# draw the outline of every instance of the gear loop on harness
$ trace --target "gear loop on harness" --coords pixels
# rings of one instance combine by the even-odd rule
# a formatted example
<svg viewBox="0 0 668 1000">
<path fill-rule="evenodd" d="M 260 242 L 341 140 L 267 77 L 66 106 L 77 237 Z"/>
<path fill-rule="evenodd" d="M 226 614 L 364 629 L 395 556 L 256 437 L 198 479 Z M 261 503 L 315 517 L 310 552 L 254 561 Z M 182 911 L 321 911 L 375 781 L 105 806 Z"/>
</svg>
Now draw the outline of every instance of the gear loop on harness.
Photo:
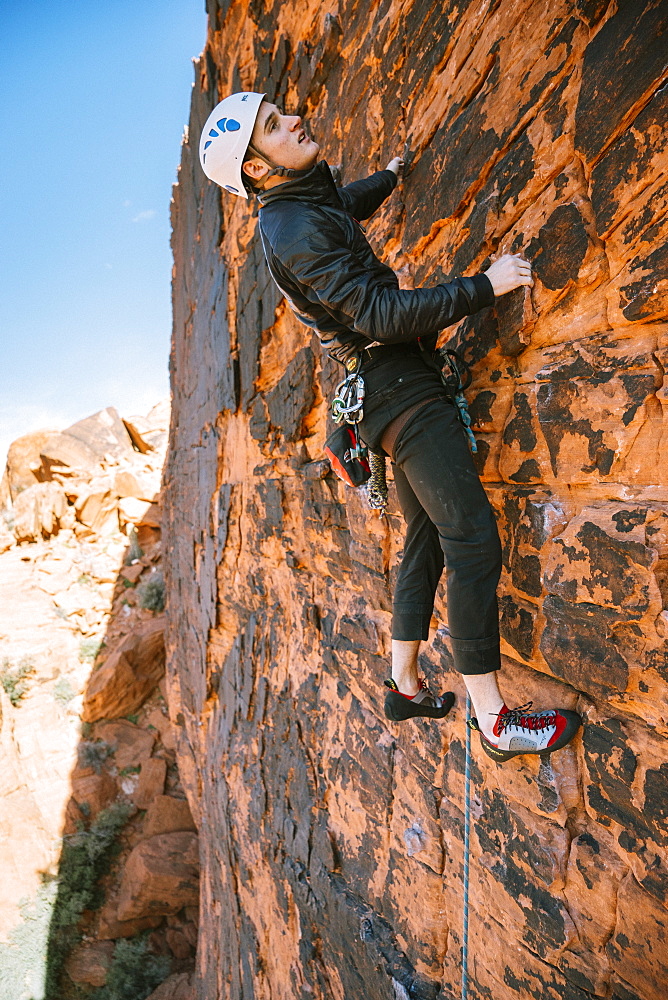
<svg viewBox="0 0 668 1000">
<path fill-rule="evenodd" d="M 443 383 L 451 400 L 456 407 L 458 418 L 464 429 L 472 453 L 477 453 L 477 443 L 473 434 L 471 418 L 464 392 L 471 384 L 472 378 L 470 367 L 462 357 L 454 350 L 445 348 L 435 349 L 431 354 L 423 347 L 420 339 L 417 339 L 421 352 L 428 365 L 438 369 Z"/>
</svg>

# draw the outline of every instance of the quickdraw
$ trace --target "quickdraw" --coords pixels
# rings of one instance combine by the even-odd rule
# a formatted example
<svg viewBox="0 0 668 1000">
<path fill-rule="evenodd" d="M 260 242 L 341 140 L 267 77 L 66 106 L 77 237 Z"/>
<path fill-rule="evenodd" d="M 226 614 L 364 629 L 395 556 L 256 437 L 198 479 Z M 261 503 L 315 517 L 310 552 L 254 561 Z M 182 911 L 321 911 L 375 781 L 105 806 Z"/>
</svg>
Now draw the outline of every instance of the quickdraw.
<svg viewBox="0 0 668 1000">
<path fill-rule="evenodd" d="M 441 379 L 458 411 L 458 417 L 464 428 L 472 454 L 477 452 L 477 444 L 472 429 L 472 422 L 464 392 L 470 385 L 472 380 L 470 368 L 459 354 L 453 350 L 444 348 L 437 349 L 434 353 L 441 361 L 440 365 L 435 358 L 433 362 L 440 370 Z M 427 356 L 426 350 L 422 348 L 423 356 Z"/>
<path fill-rule="evenodd" d="M 344 420 L 348 423 L 357 424 L 363 419 L 363 409 L 365 394 L 365 384 L 360 371 L 361 359 L 358 359 L 355 367 L 335 389 L 335 395 L 331 405 L 333 419 L 337 424 Z"/>
</svg>

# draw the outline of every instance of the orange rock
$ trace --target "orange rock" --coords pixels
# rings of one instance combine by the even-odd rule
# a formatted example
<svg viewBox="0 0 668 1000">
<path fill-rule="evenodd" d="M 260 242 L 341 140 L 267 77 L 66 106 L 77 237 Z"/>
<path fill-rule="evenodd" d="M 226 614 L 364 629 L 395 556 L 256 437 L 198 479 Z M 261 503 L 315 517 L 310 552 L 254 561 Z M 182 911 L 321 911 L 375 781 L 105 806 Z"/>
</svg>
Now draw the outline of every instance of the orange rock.
<svg viewBox="0 0 668 1000">
<path fill-rule="evenodd" d="M 165 938 L 169 947 L 174 956 L 178 959 L 184 960 L 190 958 L 194 953 L 193 946 L 184 933 L 178 928 L 168 928 L 165 933 Z"/>
<path fill-rule="evenodd" d="M 133 712 L 144 700 L 159 681 L 164 671 L 164 617 L 157 617 L 146 622 L 123 640 L 119 646 L 94 673 L 86 691 L 83 713 L 84 720 L 90 722 L 106 717 L 116 717 Z"/>
<path fill-rule="evenodd" d="M 87 809 L 87 816 L 94 818 L 98 813 L 115 799 L 118 790 L 116 782 L 112 776 L 105 770 L 98 774 L 91 768 L 77 768 L 72 775 L 72 796 L 81 809 Z"/>
<path fill-rule="evenodd" d="M 150 805 L 157 796 L 162 796 L 167 770 L 167 765 L 165 761 L 159 758 L 151 758 L 143 762 L 137 786 L 133 794 L 133 800 L 139 809 L 148 809 Z"/>
<path fill-rule="evenodd" d="M 51 482 L 35 483 L 18 494 L 14 502 L 14 534 L 18 542 L 33 542 L 56 534 L 69 509 L 63 488 L 59 484 Z"/>
<path fill-rule="evenodd" d="M 176 832 L 157 835 L 143 841 L 132 850 L 124 867 L 118 901 L 118 916 L 122 921 L 139 917 L 163 915 L 176 912 L 184 906 L 196 904 L 199 896 L 199 865 L 198 838 L 194 833 Z"/>
<path fill-rule="evenodd" d="M 94 731 L 96 737 L 110 744 L 114 749 L 113 758 L 114 763 L 119 770 L 134 765 L 148 763 L 155 740 L 155 735 L 127 720 L 104 722 L 97 725 Z"/>
<path fill-rule="evenodd" d="M 118 901 L 116 895 L 106 901 L 99 913 L 96 935 L 98 940 L 102 941 L 133 937 L 142 931 L 158 927 L 162 921 L 162 916 L 146 916 L 125 920 L 118 920 Z"/>
<path fill-rule="evenodd" d="M 71 980 L 75 983 L 98 987 L 105 985 L 114 950 L 114 945 L 112 941 L 101 941 L 99 942 L 88 942 L 77 945 L 72 951 L 65 964 L 65 969 Z"/>
<path fill-rule="evenodd" d="M 145 818 L 142 832 L 145 837 L 151 837 L 157 834 L 167 833 L 175 831 L 196 831 L 196 827 L 186 800 L 167 795 L 159 795 L 154 797 L 148 808 Z"/>
<path fill-rule="evenodd" d="M 45 443 L 52 435 L 54 431 L 36 431 L 15 439 L 10 445 L 8 450 L 5 474 L 8 493 L 12 502 L 16 500 L 20 492 L 32 486 L 36 483 L 42 481 L 42 468 L 41 451 Z"/>
<path fill-rule="evenodd" d="M 150 995 L 146 1000 L 195 1000 L 194 976 L 190 973 L 178 973 L 171 976 L 154 991 Z"/>
</svg>

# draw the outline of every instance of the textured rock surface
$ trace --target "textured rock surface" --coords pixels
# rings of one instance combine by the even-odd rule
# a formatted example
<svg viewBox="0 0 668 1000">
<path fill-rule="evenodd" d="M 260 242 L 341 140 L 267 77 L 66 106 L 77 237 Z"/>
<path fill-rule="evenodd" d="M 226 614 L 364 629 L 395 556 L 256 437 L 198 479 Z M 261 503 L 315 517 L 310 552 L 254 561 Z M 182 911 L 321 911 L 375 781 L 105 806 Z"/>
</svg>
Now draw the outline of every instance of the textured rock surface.
<svg viewBox="0 0 668 1000">
<path fill-rule="evenodd" d="M 666 832 L 668 696 L 666 428 L 668 339 L 665 2 L 609 3 L 604 0 L 478 4 L 424 0 L 287 4 L 265 0 L 209 0 L 209 43 L 197 67 L 191 115 L 173 208 L 175 258 L 172 428 L 165 481 L 168 593 L 168 674 L 181 769 L 202 840 L 202 915 L 197 988 L 200 998 L 448 998 L 459 994 L 462 912 L 463 698 L 445 724 L 388 726 L 382 712 L 382 679 L 387 673 L 390 595 L 403 535 L 395 497 L 388 522 L 380 522 L 321 465 L 328 394 L 339 372 L 292 316 L 267 276 L 252 210 L 205 181 L 196 159 L 200 128 L 215 101 L 235 89 L 260 90 L 304 114 L 326 157 L 351 182 L 407 151 L 405 180 L 366 228 L 371 242 L 410 287 L 485 268 L 492 253 L 521 252 L 532 262 L 536 284 L 444 333 L 475 365 L 470 398 L 478 429 L 479 468 L 498 515 L 506 564 L 500 592 L 504 654 L 503 689 L 512 697 L 576 707 L 587 717 L 583 735 L 548 764 L 521 758 L 500 769 L 475 749 L 470 930 L 471 995 L 477 998 L 660 1000 L 665 994 L 668 865 Z M 442 629 L 421 658 L 427 677 L 462 694 Z M 442 592 L 437 617 L 448 623 Z"/>
</svg>

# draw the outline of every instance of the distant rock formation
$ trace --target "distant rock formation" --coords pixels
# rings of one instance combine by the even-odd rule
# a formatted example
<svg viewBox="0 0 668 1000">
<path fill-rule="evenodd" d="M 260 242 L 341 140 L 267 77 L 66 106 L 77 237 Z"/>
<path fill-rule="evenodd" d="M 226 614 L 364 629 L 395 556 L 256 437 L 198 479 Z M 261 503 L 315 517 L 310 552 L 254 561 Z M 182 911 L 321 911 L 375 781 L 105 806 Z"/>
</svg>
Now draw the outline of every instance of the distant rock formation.
<svg viewBox="0 0 668 1000">
<path fill-rule="evenodd" d="M 460 995 L 464 699 L 441 628 L 421 660 L 428 680 L 460 695 L 445 723 L 388 725 L 381 711 L 389 645 L 390 597 L 403 531 L 393 493 L 388 521 L 378 521 L 321 463 L 332 387 L 340 372 L 293 316 L 269 279 L 254 222 L 255 205 L 228 195 L 203 178 L 197 152 L 201 127 L 217 99 L 239 89 L 257 90 L 305 116 L 329 163 L 339 164 L 346 184 L 406 153 L 404 182 L 366 227 L 368 238 L 409 287 L 485 269 L 492 253 L 521 252 L 533 263 L 535 282 L 443 334 L 474 366 L 469 397 L 477 428 L 479 469 L 499 520 L 506 564 L 500 591 L 505 693 L 578 708 L 587 722 L 576 742 L 548 762 L 521 758 L 499 768 L 474 748 L 470 942 L 471 996 L 493 998 L 663 1000 L 668 962 L 666 803 L 668 799 L 668 499 L 666 482 L 668 329 L 666 138 L 666 3 L 595 0 L 480 4 L 407 0 L 392 4 L 209 0 L 209 41 L 196 69 L 190 122 L 173 202 L 174 304 L 172 428 L 163 488 L 169 616 L 166 640 L 170 704 L 179 706 L 179 768 L 199 823 L 203 869 L 197 996 L 233 1000 L 448 998 Z M 436 613 L 447 624 L 443 592 Z"/>
<path fill-rule="evenodd" d="M 105 984 L 120 962 L 127 978 L 129 962 L 154 965 L 154 986 L 173 970 L 156 995 L 167 1000 L 193 1000 L 191 973 L 197 937 L 199 876 L 197 833 L 175 764 L 176 729 L 168 715 L 164 677 L 164 584 L 161 571 L 160 484 L 169 420 L 169 404 L 163 401 L 146 416 L 124 421 L 109 407 L 60 433 L 40 432 L 19 438 L 10 448 L 2 489 L 6 501 L 0 538 L 0 800 L 0 865 L 4 877 L 0 910 L 0 998 L 15 1000 L 19 979 L 48 1000 L 78 998 Z M 27 899 L 49 904 L 28 918 L 19 901 Z M 32 925 L 39 925 L 45 944 L 30 946 Z M 85 864 L 77 866 L 77 851 L 84 851 Z M 89 866 L 94 873 L 87 880 L 81 868 Z M 107 848 L 117 853 L 103 864 Z M 129 942 L 124 953 L 117 942 Z"/>
</svg>

